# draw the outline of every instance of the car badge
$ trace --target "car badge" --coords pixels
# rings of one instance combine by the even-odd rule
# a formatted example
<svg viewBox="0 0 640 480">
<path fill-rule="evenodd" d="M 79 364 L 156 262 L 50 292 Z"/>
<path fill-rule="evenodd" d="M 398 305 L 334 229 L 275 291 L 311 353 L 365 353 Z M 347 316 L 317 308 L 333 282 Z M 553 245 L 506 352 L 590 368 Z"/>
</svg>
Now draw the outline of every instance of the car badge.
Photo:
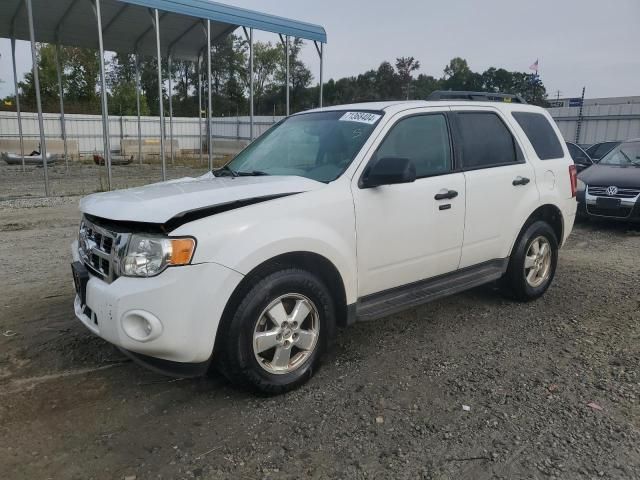
<svg viewBox="0 0 640 480">
<path fill-rule="evenodd" d="M 618 187 L 614 186 L 609 186 L 606 190 L 606 191 L 609 196 L 613 196 L 617 194 L 618 192 Z"/>
</svg>

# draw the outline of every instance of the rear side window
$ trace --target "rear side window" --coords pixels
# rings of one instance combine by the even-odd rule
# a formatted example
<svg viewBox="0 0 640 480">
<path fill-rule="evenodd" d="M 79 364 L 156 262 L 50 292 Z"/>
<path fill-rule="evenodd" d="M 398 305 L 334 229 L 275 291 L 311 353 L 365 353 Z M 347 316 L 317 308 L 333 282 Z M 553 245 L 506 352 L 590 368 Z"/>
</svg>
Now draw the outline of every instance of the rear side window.
<svg viewBox="0 0 640 480">
<path fill-rule="evenodd" d="M 485 168 L 518 163 L 522 157 L 511 133 L 501 119 L 496 114 L 488 112 L 460 112 L 456 113 L 458 127 L 461 139 L 462 162 L 465 169 Z"/>
<path fill-rule="evenodd" d="M 554 130 L 545 116 L 541 114 L 528 112 L 513 112 L 512 115 L 526 134 L 534 149 L 538 157 L 542 160 L 558 159 L 564 157 L 564 155 L 561 144 Z"/>
</svg>

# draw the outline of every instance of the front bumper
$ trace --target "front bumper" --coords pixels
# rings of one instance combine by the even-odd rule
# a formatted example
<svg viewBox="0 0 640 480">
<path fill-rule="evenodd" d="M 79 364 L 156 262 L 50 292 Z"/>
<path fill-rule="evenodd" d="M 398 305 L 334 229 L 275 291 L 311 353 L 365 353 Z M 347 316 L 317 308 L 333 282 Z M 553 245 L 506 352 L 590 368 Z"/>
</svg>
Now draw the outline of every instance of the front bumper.
<svg viewBox="0 0 640 480">
<path fill-rule="evenodd" d="M 588 217 L 617 220 L 632 222 L 640 222 L 640 198 L 621 199 L 619 208 L 600 208 L 597 204 L 598 197 L 590 194 L 585 191 L 580 191 L 577 197 L 578 203 L 578 209 L 577 213 L 579 217 L 588 218 Z"/>
<path fill-rule="evenodd" d="M 77 295 L 74 304 L 76 317 L 93 333 L 124 350 L 143 363 L 153 366 L 150 359 L 159 359 L 158 365 L 163 365 L 163 361 L 187 364 L 202 364 L 209 361 L 212 353 L 219 322 L 228 299 L 242 278 L 241 274 L 221 265 L 210 263 L 169 268 L 157 277 L 147 278 L 137 278 L 121 277 L 109 284 L 94 276 L 89 277 L 86 292 L 86 305 L 80 305 L 80 299 Z M 72 249 L 74 260 L 78 260 L 77 243 L 73 244 Z M 136 325 L 146 325 L 151 333 L 146 339 L 147 330 Z M 168 370 L 157 366 L 156 370 Z"/>
</svg>

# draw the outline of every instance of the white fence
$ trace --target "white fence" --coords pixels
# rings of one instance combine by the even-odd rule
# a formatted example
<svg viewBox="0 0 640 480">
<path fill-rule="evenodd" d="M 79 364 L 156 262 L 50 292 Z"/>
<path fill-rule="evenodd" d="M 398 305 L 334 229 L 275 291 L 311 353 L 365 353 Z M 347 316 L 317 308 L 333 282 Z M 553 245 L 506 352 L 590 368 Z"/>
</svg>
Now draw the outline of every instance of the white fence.
<svg viewBox="0 0 640 480">
<path fill-rule="evenodd" d="M 615 140 L 624 140 L 640 137 L 640 104 L 635 102 L 630 104 L 604 105 L 591 105 L 583 108 L 579 138 L 575 139 L 579 121 L 579 107 L 557 107 L 548 110 L 557 123 L 564 137 L 568 141 L 584 144 L 591 144 L 604 141 Z"/>
<path fill-rule="evenodd" d="M 102 117 L 98 115 L 88 115 L 68 114 L 64 116 L 68 140 L 77 140 L 80 154 L 103 150 L 102 130 Z M 212 120 L 212 137 L 222 139 L 249 139 L 250 135 L 249 117 L 217 117 Z M 173 127 L 174 139 L 178 141 L 180 149 L 193 150 L 199 149 L 200 126 L 198 118 L 177 117 L 173 119 Z M 138 135 L 137 116 L 110 116 L 109 121 L 109 129 L 112 149 L 118 149 L 122 139 L 137 140 Z M 0 140 L 15 140 L 19 138 L 17 116 L 16 112 L 0 112 Z M 60 114 L 44 114 L 44 124 L 46 139 L 62 139 Z M 22 113 L 22 124 L 24 139 L 39 140 L 37 113 Z M 142 139 L 158 139 L 160 135 L 160 126 L 159 117 L 141 117 Z M 254 134 L 256 138 L 283 117 L 263 116 L 255 116 L 254 121 Z M 206 118 L 201 123 L 203 142 L 206 138 Z M 169 118 L 165 120 L 165 138 L 169 139 Z"/>
<path fill-rule="evenodd" d="M 590 144 L 610 140 L 622 140 L 640 137 L 640 103 L 630 104 L 584 106 L 578 143 Z M 98 115 L 86 115 L 70 114 L 65 116 L 68 139 L 77 141 L 80 154 L 102 150 L 102 117 Z M 249 139 L 250 132 L 249 117 L 217 117 L 212 120 L 212 137 L 222 139 Z M 199 119 L 179 117 L 173 120 L 174 139 L 178 141 L 180 150 L 199 150 Z M 137 139 L 137 117 L 127 116 L 110 116 L 109 126 L 112 149 L 118 149 L 122 139 Z M 575 141 L 579 118 L 579 107 L 558 107 L 548 109 L 567 141 Z M 15 112 L 0 112 L 0 144 L 5 140 L 15 140 L 19 138 L 17 116 Z M 33 113 L 22 113 L 22 120 L 24 137 L 30 140 L 39 141 L 37 115 Z M 45 135 L 47 139 L 61 139 L 61 123 L 59 114 L 44 114 Z M 141 117 L 142 139 L 158 139 L 160 132 L 159 117 Z M 259 116 L 254 119 L 255 137 L 260 135 L 283 117 Z M 169 122 L 166 118 L 165 127 L 165 138 L 169 139 Z M 202 121 L 202 137 L 206 138 L 206 120 Z"/>
</svg>

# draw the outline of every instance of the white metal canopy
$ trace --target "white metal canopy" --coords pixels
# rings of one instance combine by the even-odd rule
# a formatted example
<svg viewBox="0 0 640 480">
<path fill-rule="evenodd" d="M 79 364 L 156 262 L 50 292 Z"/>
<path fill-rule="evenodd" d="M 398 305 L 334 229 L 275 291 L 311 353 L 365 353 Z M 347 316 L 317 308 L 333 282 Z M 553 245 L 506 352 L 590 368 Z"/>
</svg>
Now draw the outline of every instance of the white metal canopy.
<svg viewBox="0 0 640 480">
<path fill-rule="evenodd" d="M 160 13 L 161 51 L 164 57 L 171 53 L 174 58 L 196 61 L 199 53 L 206 45 L 206 34 L 202 21 L 211 20 L 211 36 L 213 42 L 227 35 L 240 26 L 326 43 L 326 31 L 320 26 L 203 0 L 101 0 L 101 9 L 104 50 L 111 51 L 156 56 L 156 45 L 150 10 L 158 9 Z M 34 18 L 35 40 L 40 42 L 98 49 L 93 1 L 85 0 L 32 0 Z M 0 37 L 30 40 L 26 8 L 23 0 L 1 0 L 0 5 Z"/>
</svg>

